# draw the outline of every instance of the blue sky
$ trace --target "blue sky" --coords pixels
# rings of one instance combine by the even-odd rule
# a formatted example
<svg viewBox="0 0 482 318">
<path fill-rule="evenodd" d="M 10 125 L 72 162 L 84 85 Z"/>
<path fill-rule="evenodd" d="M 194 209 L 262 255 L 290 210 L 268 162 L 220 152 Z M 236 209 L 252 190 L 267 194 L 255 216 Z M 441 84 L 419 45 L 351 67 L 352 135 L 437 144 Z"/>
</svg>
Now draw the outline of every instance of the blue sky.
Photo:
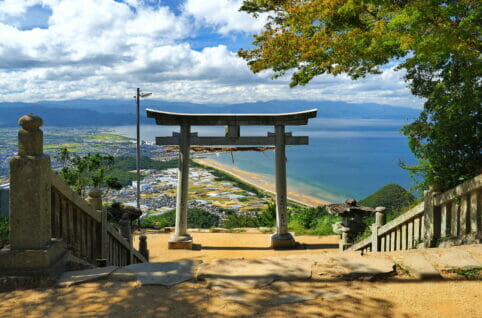
<svg viewBox="0 0 482 318">
<path fill-rule="evenodd" d="M 265 20 L 265 15 L 257 19 L 238 11 L 242 0 L 0 0 L 0 101 L 24 101 L 113 98 L 120 99 L 130 98 L 136 87 L 141 87 L 145 91 L 153 92 L 154 98 L 175 101 L 185 101 L 201 103 L 233 103 L 263 101 L 278 99 L 337 100 L 355 103 L 376 103 L 420 108 L 422 102 L 411 95 L 402 79 L 403 74 L 395 71 L 393 65 L 386 66 L 382 75 L 371 76 L 355 82 L 344 76 L 319 76 L 307 86 L 289 89 L 289 77 L 272 80 L 270 71 L 252 74 L 243 60 L 235 54 L 241 48 L 250 48 L 252 35 L 262 30 Z"/>
</svg>

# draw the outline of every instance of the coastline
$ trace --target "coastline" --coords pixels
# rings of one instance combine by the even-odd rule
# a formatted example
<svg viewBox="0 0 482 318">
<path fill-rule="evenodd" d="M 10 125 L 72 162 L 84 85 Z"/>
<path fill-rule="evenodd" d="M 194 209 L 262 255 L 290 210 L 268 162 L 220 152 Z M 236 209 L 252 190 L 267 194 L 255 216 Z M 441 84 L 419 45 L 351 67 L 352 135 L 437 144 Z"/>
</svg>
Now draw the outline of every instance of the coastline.
<svg viewBox="0 0 482 318">
<path fill-rule="evenodd" d="M 249 184 L 271 194 L 275 194 L 275 184 L 265 180 L 262 175 L 256 173 L 250 172 L 225 165 L 211 159 L 203 158 L 197 158 L 192 160 L 199 164 L 211 167 L 222 171 L 232 175 Z M 288 199 L 297 203 L 311 207 L 315 207 L 321 205 L 325 205 L 330 204 L 330 202 L 292 191 L 288 191 Z"/>
</svg>

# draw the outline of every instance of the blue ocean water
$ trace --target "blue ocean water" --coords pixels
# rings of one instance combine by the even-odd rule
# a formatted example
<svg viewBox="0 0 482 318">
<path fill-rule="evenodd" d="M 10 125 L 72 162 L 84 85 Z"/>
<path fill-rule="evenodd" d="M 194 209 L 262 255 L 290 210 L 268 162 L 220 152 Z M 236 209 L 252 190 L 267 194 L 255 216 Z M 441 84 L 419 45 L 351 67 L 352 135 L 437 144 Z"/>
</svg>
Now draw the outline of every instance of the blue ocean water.
<svg viewBox="0 0 482 318">
<path fill-rule="evenodd" d="M 407 138 L 399 132 L 400 128 L 409 122 L 404 120 L 366 119 L 339 119 L 317 118 L 310 121 L 309 126 L 295 127 L 286 127 L 286 131 L 292 131 L 294 135 L 306 135 L 311 138 L 308 146 L 288 146 L 287 151 L 287 167 L 288 187 L 290 191 L 295 191 L 332 202 L 342 201 L 349 197 L 362 199 L 388 183 L 396 183 L 406 188 L 412 185 L 407 172 L 399 167 L 400 160 L 413 165 L 416 161 L 408 147 Z M 274 151 L 267 151 L 263 153 L 251 152 L 223 153 L 211 158 L 225 164 L 244 170 L 261 174 L 269 180 L 274 181 Z M 163 127 L 152 125 L 142 125 L 141 130 L 141 139 L 154 142 L 156 136 L 168 136 L 173 131 L 178 131 L 178 127 Z M 241 135 L 266 135 L 267 131 L 273 131 L 273 127 L 241 127 Z M 202 135 L 223 135 L 223 128 L 193 127 L 192 131 Z M 131 137 L 135 137 L 135 126 L 110 127 L 116 132 Z"/>
</svg>

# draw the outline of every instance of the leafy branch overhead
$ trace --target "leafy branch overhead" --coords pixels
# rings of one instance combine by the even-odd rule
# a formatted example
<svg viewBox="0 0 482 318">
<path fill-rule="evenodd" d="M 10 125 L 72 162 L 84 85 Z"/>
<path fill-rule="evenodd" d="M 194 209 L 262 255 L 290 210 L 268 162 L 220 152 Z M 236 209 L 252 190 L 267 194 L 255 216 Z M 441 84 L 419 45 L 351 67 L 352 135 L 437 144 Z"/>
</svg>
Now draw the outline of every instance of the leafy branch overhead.
<svg viewBox="0 0 482 318">
<path fill-rule="evenodd" d="M 421 187 L 431 185 L 441 189 L 447 189 L 479 173 L 482 166 L 480 147 L 482 143 L 481 86 L 481 33 L 482 10 L 480 0 L 260 0 L 244 0 L 241 10 L 257 16 L 261 13 L 268 13 L 270 17 L 263 31 L 254 37 L 254 49 L 238 51 L 239 56 L 245 59 L 253 72 L 272 70 L 275 78 L 288 74 L 292 75 L 290 86 L 304 85 L 320 74 L 345 74 L 355 79 L 371 74 L 377 74 L 394 63 L 396 70 L 402 70 L 407 84 L 413 94 L 425 100 L 424 109 L 418 119 L 413 123 L 404 127 L 403 132 L 409 139 L 410 147 L 419 160 L 419 165 L 404 167 L 425 177 Z"/>
</svg>

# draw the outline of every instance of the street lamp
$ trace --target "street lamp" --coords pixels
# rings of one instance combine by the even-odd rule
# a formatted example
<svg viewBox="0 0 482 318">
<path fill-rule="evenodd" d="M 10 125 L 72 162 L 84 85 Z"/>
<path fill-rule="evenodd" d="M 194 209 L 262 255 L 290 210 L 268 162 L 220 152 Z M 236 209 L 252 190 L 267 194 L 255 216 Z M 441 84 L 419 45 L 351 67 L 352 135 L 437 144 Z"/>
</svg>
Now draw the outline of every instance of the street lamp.
<svg viewBox="0 0 482 318">
<path fill-rule="evenodd" d="M 137 183 L 136 204 L 138 209 L 140 210 L 140 182 L 141 178 L 140 173 L 140 109 L 139 111 L 140 105 L 140 99 L 143 98 L 150 96 L 153 93 L 142 93 L 140 92 L 140 88 L 137 88 L 136 96 L 133 97 L 136 99 L 136 125 L 137 133 L 136 161 L 137 175 Z M 138 223 L 138 227 L 140 230 L 140 218 L 139 216 Z"/>
</svg>

